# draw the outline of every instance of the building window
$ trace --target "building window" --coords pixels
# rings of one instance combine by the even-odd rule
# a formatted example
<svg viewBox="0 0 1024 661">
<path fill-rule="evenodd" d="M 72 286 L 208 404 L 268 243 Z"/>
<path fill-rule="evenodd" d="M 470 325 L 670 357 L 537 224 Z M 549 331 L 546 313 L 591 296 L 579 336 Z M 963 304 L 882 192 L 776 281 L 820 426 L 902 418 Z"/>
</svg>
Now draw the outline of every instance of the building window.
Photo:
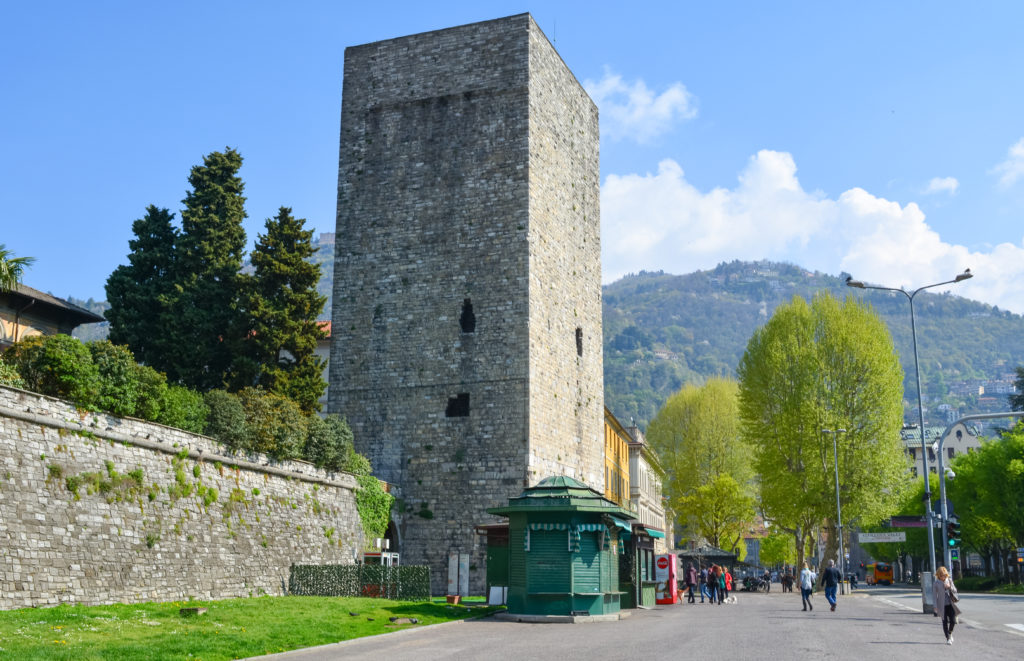
<svg viewBox="0 0 1024 661">
<path fill-rule="evenodd" d="M 916 466 L 915 467 L 911 467 L 911 470 L 912 476 L 916 478 L 918 475 L 918 470 Z"/>
<path fill-rule="evenodd" d="M 952 448 L 947 448 L 948 458 L 952 459 L 954 457 L 955 453 L 955 449 L 951 447 Z"/>
<path fill-rule="evenodd" d="M 583 356 L 583 332 L 581 327 L 577 327 L 575 331 L 576 347 L 577 352 L 578 356 Z"/>
<path fill-rule="evenodd" d="M 468 417 L 470 408 L 470 397 L 468 393 L 460 393 L 455 397 L 449 397 L 445 413 L 446 417 Z"/>
<path fill-rule="evenodd" d="M 475 317 L 470 299 L 466 298 L 463 303 L 461 316 L 460 317 L 460 326 L 463 333 L 475 333 Z"/>
<path fill-rule="evenodd" d="M 911 460 L 915 460 L 916 458 L 916 452 L 915 448 L 909 448 L 908 451 Z"/>
<path fill-rule="evenodd" d="M 937 473 L 937 471 L 936 467 L 930 467 L 929 470 L 930 473 L 935 474 Z"/>
</svg>

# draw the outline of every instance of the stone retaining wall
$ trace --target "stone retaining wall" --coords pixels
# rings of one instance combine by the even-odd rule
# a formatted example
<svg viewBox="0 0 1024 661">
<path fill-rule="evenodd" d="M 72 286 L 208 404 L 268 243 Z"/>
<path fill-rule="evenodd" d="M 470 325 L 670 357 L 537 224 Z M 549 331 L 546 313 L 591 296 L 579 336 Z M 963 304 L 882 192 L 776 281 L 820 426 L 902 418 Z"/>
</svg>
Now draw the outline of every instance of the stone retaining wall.
<svg viewBox="0 0 1024 661">
<path fill-rule="evenodd" d="M 352 564 L 364 541 L 355 501 L 356 478 L 348 474 L 329 474 L 303 462 L 272 463 L 261 455 L 230 455 L 215 440 L 147 422 L 79 411 L 67 402 L 16 389 L 0 387 L 0 609 L 79 603 L 89 605 L 120 602 L 226 598 L 286 593 L 290 564 Z"/>
</svg>

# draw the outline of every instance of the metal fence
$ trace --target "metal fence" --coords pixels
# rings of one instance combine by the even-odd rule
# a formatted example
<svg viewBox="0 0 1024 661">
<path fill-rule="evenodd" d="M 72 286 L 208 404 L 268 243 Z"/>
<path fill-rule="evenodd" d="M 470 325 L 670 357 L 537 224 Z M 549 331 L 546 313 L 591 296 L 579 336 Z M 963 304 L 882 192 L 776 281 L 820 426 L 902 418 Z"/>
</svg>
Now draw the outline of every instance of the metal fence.
<svg viewBox="0 0 1024 661">
<path fill-rule="evenodd" d="M 400 600 L 430 599 L 430 581 L 429 568 L 425 566 L 390 566 L 358 564 L 353 565 L 291 565 L 289 580 L 289 593 L 293 595 L 312 596 L 329 596 L 372 597 Z"/>
</svg>

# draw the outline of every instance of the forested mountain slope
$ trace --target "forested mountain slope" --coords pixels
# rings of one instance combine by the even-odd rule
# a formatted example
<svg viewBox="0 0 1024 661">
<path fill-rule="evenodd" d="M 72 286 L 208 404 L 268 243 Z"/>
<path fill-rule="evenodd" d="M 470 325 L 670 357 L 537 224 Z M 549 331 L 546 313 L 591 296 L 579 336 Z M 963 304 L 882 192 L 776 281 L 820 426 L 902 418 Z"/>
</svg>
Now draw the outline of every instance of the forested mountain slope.
<svg viewBox="0 0 1024 661">
<path fill-rule="evenodd" d="M 917 419 L 909 307 L 906 297 L 898 293 L 846 288 L 844 273 L 841 277 L 808 271 L 791 264 L 737 261 L 685 275 L 643 272 L 623 278 L 604 287 L 604 361 L 606 405 L 624 423 L 633 418 L 643 429 L 669 395 L 686 383 L 698 383 L 713 375 L 732 376 L 753 331 L 767 320 L 778 305 L 799 296 L 809 300 L 817 292 L 828 291 L 837 297 L 860 296 L 869 301 L 891 331 L 905 371 L 905 411 L 908 421 Z M 1006 394 L 978 397 L 976 381 L 987 381 L 991 391 L 996 381 L 1010 379 L 1015 366 L 1024 364 L 1024 317 L 954 295 L 923 292 L 915 298 L 918 342 L 926 404 L 926 424 L 940 424 L 938 405 L 947 404 L 964 414 L 990 410 L 1006 410 Z"/>
</svg>

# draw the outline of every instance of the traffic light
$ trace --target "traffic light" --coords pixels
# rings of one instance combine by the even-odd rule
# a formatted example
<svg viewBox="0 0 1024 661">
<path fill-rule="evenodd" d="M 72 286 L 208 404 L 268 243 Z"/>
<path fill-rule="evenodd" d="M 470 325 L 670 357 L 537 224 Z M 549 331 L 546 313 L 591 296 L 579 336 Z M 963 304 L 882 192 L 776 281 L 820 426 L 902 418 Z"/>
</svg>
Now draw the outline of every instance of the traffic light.
<svg viewBox="0 0 1024 661">
<path fill-rule="evenodd" d="M 961 526 L 958 519 L 952 519 L 947 521 L 947 534 L 948 546 L 952 549 L 961 547 Z"/>
</svg>

